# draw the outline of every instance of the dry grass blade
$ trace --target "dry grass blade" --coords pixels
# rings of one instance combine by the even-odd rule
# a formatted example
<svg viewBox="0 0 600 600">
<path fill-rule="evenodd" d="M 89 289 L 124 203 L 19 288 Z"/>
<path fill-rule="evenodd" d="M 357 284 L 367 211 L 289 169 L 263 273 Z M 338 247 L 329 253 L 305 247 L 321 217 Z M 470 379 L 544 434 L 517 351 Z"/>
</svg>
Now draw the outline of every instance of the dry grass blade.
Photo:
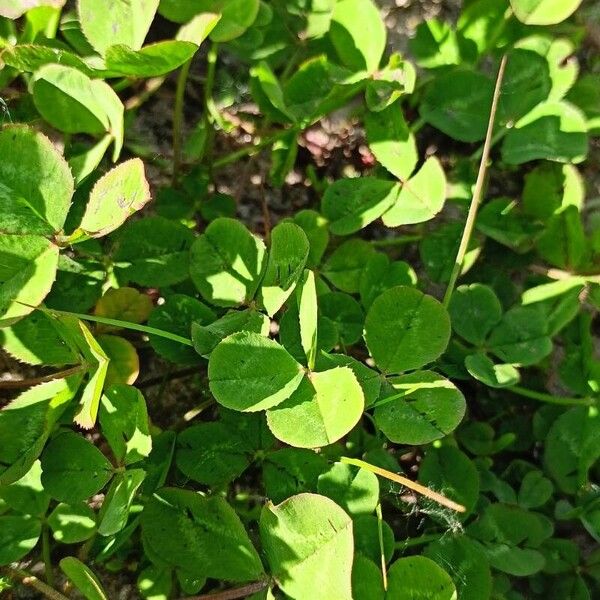
<svg viewBox="0 0 600 600">
<path fill-rule="evenodd" d="M 432 500 L 443 506 L 460 513 L 466 512 L 465 506 L 461 505 L 430 489 L 420 484 L 400 475 L 358 459 L 342 457 L 341 462 L 363 468 L 383 477 L 400 484 L 410 489 L 415 492 Z"/>
<path fill-rule="evenodd" d="M 495 120 L 501 92 L 507 60 L 506 53 L 501 60 L 495 86 L 490 113 L 489 121 L 477 178 L 470 206 L 457 255 L 446 291 L 444 297 L 444 306 L 448 306 L 458 278 L 460 275 L 468 245 L 473 231 L 478 210 L 482 197 L 486 179 L 488 167 L 488 163 L 492 144 Z"/>
</svg>

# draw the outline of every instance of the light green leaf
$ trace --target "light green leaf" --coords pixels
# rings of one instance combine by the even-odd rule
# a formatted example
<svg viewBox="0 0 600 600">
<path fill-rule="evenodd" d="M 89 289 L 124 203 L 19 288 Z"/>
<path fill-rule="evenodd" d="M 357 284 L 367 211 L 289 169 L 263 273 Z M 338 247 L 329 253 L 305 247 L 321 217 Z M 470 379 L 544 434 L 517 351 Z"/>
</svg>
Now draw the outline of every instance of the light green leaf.
<svg viewBox="0 0 600 600">
<path fill-rule="evenodd" d="M 41 520 L 25 515 L 13 516 L 0 516 L 0 565 L 8 565 L 19 560 L 28 554 L 37 544 L 41 531 Z"/>
<path fill-rule="evenodd" d="M 418 24 L 414 38 L 409 39 L 409 47 L 419 66 L 428 69 L 461 64 L 462 61 L 460 43 L 456 32 L 449 23 L 433 18 Z M 470 5 L 461 10 L 461 16 L 468 9 Z"/>
<path fill-rule="evenodd" d="M 142 46 L 155 15 L 160 0 L 107 0 L 101 4 L 94 0 L 78 0 L 78 8 L 79 20 L 83 34 L 96 51 L 104 56 L 111 45 L 122 44 L 129 46 L 133 50 L 139 50 Z"/>
<path fill-rule="evenodd" d="M 333 12 L 329 35 L 338 55 L 345 66 L 357 71 L 365 70 L 371 73 L 378 69 L 386 44 L 386 29 L 377 7 L 372 0 L 339 0 L 336 5 Z"/>
<path fill-rule="evenodd" d="M 318 310 L 317 297 L 314 272 L 305 270 L 301 281 L 297 289 L 297 298 L 299 318 L 300 338 L 302 347 L 306 357 L 308 367 L 311 371 L 314 367 L 317 352 L 318 314 Z"/>
<path fill-rule="evenodd" d="M 0 154 L 3 158 L 0 162 L 0 233 L 5 234 L 31 234 L 48 235 L 61 232 L 69 210 L 74 189 L 74 182 L 66 162 L 46 136 L 24 125 L 8 125 L 0 129 Z"/>
<path fill-rule="evenodd" d="M 107 134 L 94 145 L 79 153 L 71 155 L 69 159 L 69 166 L 72 172 L 77 186 L 96 170 L 113 140 L 112 134 Z"/>
<path fill-rule="evenodd" d="M 390 58 L 387 66 L 379 70 L 376 78 L 367 81 L 365 92 L 365 99 L 367 106 L 370 111 L 377 112 L 385 110 L 405 94 L 410 94 L 414 91 L 416 80 L 416 71 L 414 65 L 410 62 L 406 60 L 398 53 L 393 53 Z"/>
<path fill-rule="evenodd" d="M 515 14 L 519 20 L 528 25 L 553 25 L 562 22 L 574 13 L 580 5 L 582 0 L 510 0 L 511 6 Z"/>
<path fill-rule="evenodd" d="M 265 272 L 258 295 L 258 299 L 265 308 L 268 315 L 272 317 L 283 305 L 294 289 L 301 276 L 308 257 L 309 247 L 308 239 L 300 227 L 290 222 L 283 222 L 273 229 L 271 235 L 271 243 Z"/>
<path fill-rule="evenodd" d="M 102 432 L 119 463 L 132 464 L 149 456 L 152 446 L 152 439 L 149 433 L 149 423 L 145 399 L 141 392 L 132 386 L 120 384 L 112 386 L 107 390 L 102 397 L 99 414 L 99 419 Z"/>
<path fill-rule="evenodd" d="M 387 597 L 396 600 L 457 600 L 457 593 L 453 582 L 447 572 L 430 559 L 422 556 L 412 556 L 396 560 L 388 570 L 388 584 Z"/>
<path fill-rule="evenodd" d="M 365 407 L 371 406 L 379 397 L 382 380 L 382 376 L 374 370 L 368 367 L 361 362 L 345 354 L 329 354 L 322 352 L 318 355 L 317 366 L 317 371 L 325 371 L 337 366 L 349 367 L 353 372 L 364 393 L 365 401 Z"/>
<path fill-rule="evenodd" d="M 368 177 L 339 179 L 328 187 L 323 197 L 321 207 L 322 213 L 330 222 L 330 231 L 337 235 L 347 235 L 358 231 L 377 219 L 394 204 L 398 196 L 400 186 L 395 182 Z"/>
<path fill-rule="evenodd" d="M 103 334 L 98 336 L 97 340 L 100 346 L 108 358 L 108 362 L 104 384 L 104 386 L 108 386 L 116 384 L 133 384 L 137 380 L 140 369 L 140 360 L 135 346 L 128 340 L 123 337 L 114 335 Z"/>
<path fill-rule="evenodd" d="M 446 349 L 450 336 L 450 319 L 446 309 L 435 299 L 411 287 L 399 286 L 387 290 L 374 301 L 367 314 L 365 322 L 365 339 L 370 352 L 377 366 L 385 373 L 396 373 L 421 367 L 439 357 Z"/>
<path fill-rule="evenodd" d="M 273 407 L 284 401 L 298 388 L 303 377 L 302 368 L 283 347 L 276 342 L 256 333 L 246 332 L 238 332 L 224 339 L 213 351 L 210 357 L 208 371 L 210 390 L 221 405 L 235 410 L 252 412 Z"/>
<path fill-rule="evenodd" d="M 365 123 L 367 139 L 370 148 L 376 158 L 385 168 L 402 182 L 407 180 L 413 172 L 418 162 L 418 153 L 415 139 L 404 119 L 400 103 L 394 103 L 385 109 L 378 112 L 368 112 L 365 118 Z"/>
<path fill-rule="evenodd" d="M 263 242 L 249 232 L 243 224 L 236 220 L 228 218 L 218 218 L 211 222 L 202 235 L 192 244 L 190 258 L 190 272 L 192 280 L 204 298 L 209 302 L 218 306 L 232 307 L 240 305 L 251 300 L 256 291 L 266 265 L 266 250 Z"/>
<path fill-rule="evenodd" d="M 194 491 L 171 488 L 164 488 L 155 493 L 144 509 L 141 521 L 144 547 L 150 551 L 153 562 L 160 566 L 179 568 L 198 577 L 207 577 L 229 581 L 254 581 L 262 576 L 263 568 L 260 559 L 235 511 L 219 496 L 206 497 Z"/>
<path fill-rule="evenodd" d="M 472 52 L 470 45 L 475 44 L 479 56 L 503 43 L 505 38 L 496 34 L 500 31 L 504 32 L 504 25 L 509 17 L 507 0 L 474 0 L 462 8 L 456 27 L 462 48 L 462 52 L 471 58 Z M 477 59 L 473 55 L 472 60 Z"/>
<path fill-rule="evenodd" d="M 98 342 L 93 336 L 87 326 L 81 321 L 78 322 L 81 331 L 82 351 L 90 370 L 90 376 L 83 390 L 80 401 L 80 408 L 74 418 L 74 422 L 86 429 L 91 429 L 95 424 L 102 391 L 104 386 L 109 364 L 109 359 L 105 352 Z"/>
<path fill-rule="evenodd" d="M 33 311 L 35 307 L 39 306 L 50 291 L 56 275 L 59 250 L 52 242 L 43 237 L 34 235 L 9 235 L 5 234 L 0 236 L 0 327 L 10 326 Z"/>
<path fill-rule="evenodd" d="M 55 499 L 64 502 L 73 504 L 86 500 L 102 489 L 111 478 L 113 473 L 111 464 L 96 447 L 80 435 L 72 432 L 63 432 L 51 440 L 42 456 L 42 482 L 47 492 Z"/>
<path fill-rule="evenodd" d="M 419 371 L 406 375 L 389 379 L 390 386 L 375 404 L 375 419 L 379 428 L 393 442 L 402 444 L 417 445 L 426 444 L 446 436 L 458 426 L 465 415 L 466 405 L 464 396 L 450 381 L 439 375 L 430 371 Z"/>
<path fill-rule="evenodd" d="M 72 505 L 61 503 L 57 505 L 48 517 L 48 524 L 52 531 L 54 539 L 59 542 L 66 544 L 80 543 L 90 538 L 96 532 L 96 520 L 94 511 L 84 502 Z"/>
<path fill-rule="evenodd" d="M 39 461 L 36 460 L 29 471 L 21 478 L 17 481 L 7 486 L 0 486 L 0 500 L 15 512 L 40 518 L 44 517 L 50 502 L 50 497 L 44 490 L 41 481 L 41 467 Z"/>
<path fill-rule="evenodd" d="M 502 157 L 505 162 L 516 165 L 538 159 L 550 160 L 567 163 L 571 162 L 576 163 L 581 162 L 586 158 L 588 150 L 587 124 L 584 115 L 574 106 L 564 101 L 547 101 L 539 105 L 519 121 L 508 133 L 502 145 Z"/>
<path fill-rule="evenodd" d="M 301 227 L 304 231 L 309 241 L 310 245 L 309 255 L 307 261 L 307 267 L 311 268 L 315 268 L 319 266 L 323 255 L 329 243 L 329 237 L 327 220 L 319 213 L 310 209 L 305 209 L 296 213 L 293 218 L 294 223 Z"/>
<path fill-rule="evenodd" d="M 74 557 L 68 557 L 62 559 L 59 564 L 61 569 L 68 578 L 87 600 L 109 600 L 100 582 L 94 573 L 83 563 Z"/>
<path fill-rule="evenodd" d="M 184 25 L 178 30 L 176 37 L 178 41 L 190 42 L 198 46 L 208 37 L 220 19 L 221 15 L 210 12 L 202 12 L 194 16 Z"/>
<path fill-rule="evenodd" d="M 403 184 L 400 192 L 391 208 L 384 213 L 382 219 L 384 224 L 389 227 L 420 223 L 430 220 L 442 210 L 446 197 L 446 178 L 442 167 L 438 159 L 430 156 L 416 174 Z"/>
<path fill-rule="evenodd" d="M 364 408 L 364 395 L 361 387 L 351 369 L 347 367 L 337 367 L 326 371 L 307 375 L 288 399 L 267 411 L 267 422 L 275 437 L 294 447 L 311 448 L 326 446 L 335 442 L 351 431 L 361 418 Z"/>
<path fill-rule="evenodd" d="M 76 68 L 50 63 L 34 73 L 32 80 L 33 100 L 40 114 L 54 127 L 66 133 L 86 133 L 93 134 L 110 133 L 115 141 L 117 157 L 123 142 L 123 120 L 124 108 L 119 98 L 109 85 L 99 80 L 93 80 Z"/>
<path fill-rule="evenodd" d="M 279 80 L 269 65 L 266 61 L 261 61 L 250 69 L 252 95 L 263 113 L 277 122 L 287 123 L 295 121 L 295 117 L 288 109 L 283 89 Z"/>
<path fill-rule="evenodd" d="M 0 8 L 0 16 L 10 19 L 16 19 L 20 17 L 28 11 L 39 6 L 46 6 L 60 8 L 65 4 L 65 0 L 4 0 Z"/>
<path fill-rule="evenodd" d="M 123 76 L 141 78 L 158 77 L 170 73 L 192 58 L 199 48 L 195 43 L 177 40 L 167 40 L 145 46 L 139 50 L 133 50 L 125 44 L 112 45 L 107 49 L 105 59 L 107 70 Z"/>
<path fill-rule="evenodd" d="M 168 569 L 150 565 L 143 569 L 140 573 L 137 580 L 137 588 L 142 597 L 148 600 L 167 600 L 171 595 L 173 584 L 172 572 Z"/>
<path fill-rule="evenodd" d="M 258 0 L 226 0 L 220 12 L 221 18 L 210 35 L 211 40 L 215 42 L 227 42 L 239 37 L 254 23 L 258 14 L 260 4 Z"/>
<path fill-rule="evenodd" d="M 146 322 L 153 309 L 152 299 L 147 295 L 134 288 L 128 287 L 122 287 L 120 288 L 111 288 L 107 290 L 97 303 L 94 310 L 94 314 L 98 316 L 113 319 L 139 324 Z M 99 324 L 98 331 L 113 331 L 117 328 Z"/>
<path fill-rule="evenodd" d="M 0 345 L 4 351 L 21 362 L 32 365 L 38 365 L 59 366 L 78 363 L 78 357 L 62 338 L 54 325 L 55 320 L 42 311 L 35 311 L 8 328 L 0 329 Z"/>
<path fill-rule="evenodd" d="M 66 379 L 57 379 L 32 388 L 24 392 L 0 411 L 0 438 L 3 442 L 0 446 L 0 485 L 7 485 L 18 480 L 26 474 L 43 450 L 46 441 L 56 422 L 77 390 L 81 379 L 79 374 Z"/>
<path fill-rule="evenodd" d="M 144 207 L 147 202 L 151 199 L 149 186 L 145 176 L 144 163 L 139 159 L 135 158 L 120 164 L 98 180 L 92 189 L 88 203 L 79 228 L 87 237 L 101 237 L 113 231 L 122 225 L 129 216 Z"/>
<path fill-rule="evenodd" d="M 295 303 L 291 303 L 283 314 L 279 322 L 279 341 L 294 358 L 299 362 L 307 365 L 307 357 L 302 345 L 302 343 L 299 320 L 299 306 Z M 318 357 L 322 351 L 330 351 L 335 347 L 339 340 L 338 328 L 330 319 L 319 313 L 317 321 L 317 347 L 316 356 Z"/>
<path fill-rule="evenodd" d="M 278 505 L 267 504 L 262 511 L 260 521 L 260 533 L 262 542 L 273 576 L 284 593 L 293 598 L 329 598 L 339 600 L 348 600 L 352 599 L 351 584 L 351 573 L 353 553 L 352 522 L 349 516 L 330 499 L 312 494 L 298 494 Z"/>
<path fill-rule="evenodd" d="M 502 306 L 492 287 L 480 284 L 460 285 L 455 291 L 450 302 L 449 309 L 453 330 L 465 340 L 475 345 L 482 345 L 490 332 L 500 321 L 502 317 Z"/>
<path fill-rule="evenodd" d="M 87 75 L 91 77 L 98 74 L 95 70 L 89 67 L 85 61 L 75 54 L 62 48 L 44 46 L 39 43 L 31 44 L 19 43 L 18 45 L 12 46 L 8 46 L 2 49 L 2 59 L 5 64 L 18 70 L 31 73 L 36 71 L 46 65 L 51 64 L 58 64 L 75 68 Z"/>
<path fill-rule="evenodd" d="M 465 362 L 465 366 L 469 373 L 476 379 L 489 387 L 500 388 L 516 385 L 520 379 L 519 371 L 512 364 L 495 364 L 485 353 L 476 353 L 466 357 Z"/>
<path fill-rule="evenodd" d="M 343 463 L 337 462 L 327 471 L 319 476 L 318 483 L 318 493 L 331 498 L 351 516 L 356 516 L 373 513 L 379 502 L 379 483 L 376 475 L 372 472 Z"/>
<path fill-rule="evenodd" d="M 223 0 L 187 0 L 185 3 L 180 0 L 161 0 L 158 12 L 168 20 L 178 23 L 188 23 L 194 16 L 207 11 L 212 7 L 219 7 L 223 2 Z"/>
<path fill-rule="evenodd" d="M 98 534 L 105 536 L 109 536 L 114 535 L 124 529 L 127 524 L 132 503 L 135 495 L 142 483 L 146 475 L 144 469 L 128 469 L 122 473 L 118 473 L 113 479 L 104 499 L 98 518 Z"/>
</svg>

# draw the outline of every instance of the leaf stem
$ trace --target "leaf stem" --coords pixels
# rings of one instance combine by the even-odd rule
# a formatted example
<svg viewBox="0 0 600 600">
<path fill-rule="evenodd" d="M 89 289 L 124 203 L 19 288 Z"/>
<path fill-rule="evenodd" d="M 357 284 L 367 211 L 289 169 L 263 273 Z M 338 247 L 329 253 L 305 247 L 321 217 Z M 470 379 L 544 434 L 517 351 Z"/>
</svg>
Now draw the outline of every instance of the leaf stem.
<svg viewBox="0 0 600 600">
<path fill-rule="evenodd" d="M 289 135 L 290 131 L 300 131 L 300 126 L 296 126 L 290 129 L 283 129 L 268 137 L 264 138 L 257 142 L 243 147 L 233 152 L 214 161 L 212 165 L 213 169 L 218 169 L 226 166 L 248 156 L 252 156 L 264 148 Z"/>
<path fill-rule="evenodd" d="M 139 332 L 171 340 L 188 346 L 193 347 L 193 342 L 189 339 L 170 332 L 151 327 L 125 321 L 103 317 L 72 312 L 37 307 L 38 309 L 51 315 L 60 316 L 71 316 L 86 321 L 94 322 Z"/>
<path fill-rule="evenodd" d="M 272 583 L 268 580 L 262 580 L 239 587 L 220 592 L 212 593 L 189 597 L 187 597 L 183 600 L 234 600 L 246 598 L 263 590 L 269 587 Z"/>
<path fill-rule="evenodd" d="M 550 404 L 566 406 L 589 406 L 595 403 L 594 399 L 589 397 L 583 398 L 557 396 L 532 390 L 518 386 L 510 386 L 505 389 L 517 395 Z"/>
<path fill-rule="evenodd" d="M 444 298 L 444 306 L 448 306 L 463 265 L 464 259 L 473 230 L 486 179 L 495 121 L 508 56 L 504 54 L 500 63 L 493 96 L 485 142 L 483 148 L 482 156 L 477 179 L 467 218 L 455 262 Z"/>
<path fill-rule="evenodd" d="M 65 378 L 85 370 L 86 366 L 81 364 L 71 367 L 71 368 L 44 376 L 34 378 L 10 381 L 0 381 L 0 389 L 16 389 L 26 387 L 30 387 L 58 379 Z"/>
<path fill-rule="evenodd" d="M 69 600 L 68 598 L 56 590 L 33 575 L 23 570 L 6 566 L 4 567 L 0 567 L 0 572 L 5 573 L 8 577 L 14 581 L 19 581 L 24 585 L 32 587 L 51 600 Z"/>
<path fill-rule="evenodd" d="M 185 92 L 192 60 L 190 58 L 181 68 L 178 75 L 175 100 L 173 122 L 173 162 L 172 182 L 175 187 L 178 182 L 182 159 L 182 141 L 183 115 Z"/>
<path fill-rule="evenodd" d="M 349 464 L 363 468 L 383 477 L 400 484 L 450 509 L 461 513 L 466 512 L 466 508 L 462 505 L 457 503 L 434 491 L 420 484 L 400 475 L 376 466 L 359 459 L 355 459 L 343 456 L 340 460 L 343 463 Z"/>
<path fill-rule="evenodd" d="M 204 88 L 203 99 L 204 107 L 203 119 L 206 135 L 206 145 L 204 155 L 206 158 L 210 168 L 212 168 L 212 164 L 214 141 L 215 132 L 214 127 L 216 107 L 213 98 L 213 91 L 215 79 L 218 53 L 218 43 L 213 42 L 209 50 L 207 56 L 207 73 Z"/>
<path fill-rule="evenodd" d="M 424 236 L 417 234 L 413 235 L 409 235 L 396 237 L 392 237 L 378 240 L 371 240 L 371 245 L 375 247 L 384 247 L 398 245 L 402 245 L 421 241 Z"/>
<path fill-rule="evenodd" d="M 424 545 L 437 540 L 441 538 L 443 534 L 441 533 L 434 533 L 430 534 L 425 534 L 415 538 L 410 538 L 395 543 L 395 549 L 403 550 L 407 548 L 417 546 Z"/>
<path fill-rule="evenodd" d="M 47 584 L 52 588 L 54 585 L 54 577 L 52 565 L 50 545 L 49 530 L 48 525 L 44 523 L 42 527 L 42 559 L 44 563 L 44 573 Z"/>
</svg>

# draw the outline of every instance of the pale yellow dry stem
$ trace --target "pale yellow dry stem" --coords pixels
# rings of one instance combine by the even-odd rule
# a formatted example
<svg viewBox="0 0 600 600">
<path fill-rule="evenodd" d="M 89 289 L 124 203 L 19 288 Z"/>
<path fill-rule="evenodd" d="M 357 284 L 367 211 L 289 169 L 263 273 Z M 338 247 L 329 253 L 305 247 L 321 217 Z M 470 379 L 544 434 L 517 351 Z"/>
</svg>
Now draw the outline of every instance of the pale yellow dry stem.
<svg viewBox="0 0 600 600">
<path fill-rule="evenodd" d="M 405 477 L 361 460 L 346 457 L 342 457 L 341 462 L 349 464 L 363 468 L 383 477 L 407 487 L 415 492 L 432 500 L 443 506 L 460 513 L 467 512 L 465 507 L 426 487 Z"/>
</svg>

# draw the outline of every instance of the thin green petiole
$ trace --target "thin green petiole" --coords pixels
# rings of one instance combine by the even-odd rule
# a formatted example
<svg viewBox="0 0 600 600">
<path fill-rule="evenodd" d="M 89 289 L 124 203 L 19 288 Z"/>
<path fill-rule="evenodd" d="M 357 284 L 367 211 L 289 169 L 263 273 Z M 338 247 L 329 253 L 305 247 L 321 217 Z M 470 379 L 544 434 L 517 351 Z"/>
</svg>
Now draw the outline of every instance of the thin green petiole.
<svg viewBox="0 0 600 600">
<path fill-rule="evenodd" d="M 408 548 L 427 544 L 431 542 L 436 541 L 442 537 L 443 533 L 434 533 L 430 534 L 425 534 L 415 538 L 410 538 L 395 543 L 395 549 L 403 550 Z"/>
<path fill-rule="evenodd" d="M 71 316 L 86 321 L 94 322 L 120 328 L 127 329 L 171 340 L 193 348 L 193 342 L 189 339 L 173 333 L 151 327 L 125 321 L 92 315 L 49 309 L 41 307 L 36 308 L 51 315 L 64 316 Z"/>
<path fill-rule="evenodd" d="M 47 524 L 43 524 L 42 529 L 42 559 L 44 563 L 44 573 L 47 584 L 52 588 L 54 585 L 54 576 L 52 566 L 50 546 L 49 528 Z"/>
<path fill-rule="evenodd" d="M 566 406 L 590 406 L 595 403 L 593 398 L 584 398 L 568 397 L 554 396 L 550 394 L 539 392 L 518 386 L 511 386 L 506 388 L 509 391 L 517 395 L 536 400 L 545 403 Z"/>
<path fill-rule="evenodd" d="M 213 165 L 213 169 L 218 169 L 228 165 L 248 156 L 252 156 L 261 150 L 286 137 L 292 131 L 300 131 L 301 127 L 297 126 L 289 129 L 284 129 L 253 144 L 250 144 L 239 149 L 221 158 L 214 161 Z"/>
<path fill-rule="evenodd" d="M 192 59 L 190 59 L 182 66 L 178 75 L 173 118 L 173 163 L 172 182 L 174 186 L 177 185 L 182 161 L 183 110 L 184 106 L 185 91 L 191 65 Z"/>
</svg>

